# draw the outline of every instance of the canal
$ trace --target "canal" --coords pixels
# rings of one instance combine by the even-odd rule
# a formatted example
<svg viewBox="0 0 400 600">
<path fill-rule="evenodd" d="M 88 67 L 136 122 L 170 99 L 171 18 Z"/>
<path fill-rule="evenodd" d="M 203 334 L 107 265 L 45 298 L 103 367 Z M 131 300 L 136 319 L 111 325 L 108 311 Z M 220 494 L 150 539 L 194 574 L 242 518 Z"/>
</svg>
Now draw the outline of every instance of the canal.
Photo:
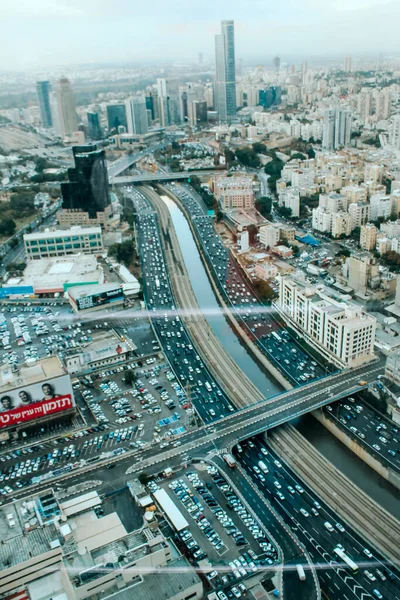
<svg viewBox="0 0 400 600">
<path fill-rule="evenodd" d="M 162 198 L 169 210 L 180 244 L 182 253 L 196 299 L 212 329 L 226 350 L 247 376 L 266 398 L 281 392 L 283 387 L 269 374 L 262 370 L 239 340 L 221 311 L 221 307 L 218 303 L 204 267 L 186 217 L 173 200 L 163 196 Z"/>
<path fill-rule="evenodd" d="M 361 489 L 365 492 L 381 506 L 398 519 L 400 519 L 400 514 L 399 491 L 371 468 L 363 461 L 359 458 L 349 449 L 345 446 L 311 415 L 305 415 L 296 422 L 292 423 L 301 434 L 325 457 Z"/>
<path fill-rule="evenodd" d="M 186 218 L 178 206 L 170 198 L 162 197 L 168 208 L 179 240 L 183 257 L 197 301 L 212 329 L 224 347 L 248 377 L 255 384 L 265 397 L 273 396 L 283 390 L 280 384 L 271 376 L 263 371 L 240 342 L 221 311 L 210 283 Z M 319 422 L 310 415 L 306 415 L 293 424 L 315 448 L 372 498 L 395 517 L 400 519 L 400 506 L 398 500 L 398 490 L 381 477 L 324 428 Z"/>
</svg>

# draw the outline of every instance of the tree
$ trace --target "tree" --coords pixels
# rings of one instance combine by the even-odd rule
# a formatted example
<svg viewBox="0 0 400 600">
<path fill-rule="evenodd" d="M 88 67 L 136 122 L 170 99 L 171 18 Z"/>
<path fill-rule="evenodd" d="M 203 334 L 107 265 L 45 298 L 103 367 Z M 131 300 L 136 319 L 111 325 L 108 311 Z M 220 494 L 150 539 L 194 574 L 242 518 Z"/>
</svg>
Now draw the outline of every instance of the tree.
<svg viewBox="0 0 400 600">
<path fill-rule="evenodd" d="M 126 371 L 125 376 L 125 383 L 130 386 L 132 386 L 135 381 L 137 380 L 137 376 L 135 372 L 131 369 L 130 369 Z"/>
<path fill-rule="evenodd" d="M 7 218 L 0 220 L 0 235 L 4 235 L 9 236 L 13 235 L 16 229 L 16 225 L 15 221 L 11 218 Z"/>
<path fill-rule="evenodd" d="M 243 165 L 252 168 L 259 168 L 261 164 L 258 155 L 252 148 L 246 147 L 245 148 L 241 148 L 236 151 L 236 157 L 239 162 Z"/>
<path fill-rule="evenodd" d="M 133 245 L 132 240 L 127 240 L 121 243 L 117 243 L 110 246 L 108 252 L 109 256 L 115 257 L 118 262 L 123 264 L 128 267 L 130 266 L 135 255 L 134 249 Z"/>
<path fill-rule="evenodd" d="M 255 142 L 252 147 L 255 153 L 260 154 L 266 154 L 266 145 L 260 142 Z"/>
<path fill-rule="evenodd" d="M 311 147 L 306 150 L 306 152 L 307 154 L 310 159 L 314 159 L 316 155 L 314 149 Z"/>
<path fill-rule="evenodd" d="M 272 206 L 272 199 L 273 198 L 264 196 L 255 201 L 255 206 L 257 211 L 263 216 L 268 218 L 271 214 Z"/>
<path fill-rule="evenodd" d="M 256 243 L 257 239 L 258 229 L 256 225 L 252 224 L 248 226 L 247 229 L 249 236 L 249 241 L 250 245 L 252 245 Z"/>
<path fill-rule="evenodd" d="M 224 151 L 225 160 L 226 164 L 226 167 L 229 169 L 232 165 L 235 160 L 235 152 L 227 148 Z"/>
<path fill-rule="evenodd" d="M 176 140 L 172 141 L 171 147 L 173 151 L 179 151 L 180 153 L 181 148 L 180 144 L 176 141 L 174 141 Z"/>
<path fill-rule="evenodd" d="M 10 207 L 16 217 L 25 216 L 29 216 L 35 212 L 34 201 L 35 194 L 30 192 L 24 192 L 20 193 L 15 193 L 11 195 L 10 200 Z"/>
<path fill-rule="evenodd" d="M 339 256 L 350 257 L 351 255 L 351 251 L 347 248 L 342 246 L 341 250 L 335 254 L 337 255 L 335 256 Z"/>
<path fill-rule="evenodd" d="M 298 152 L 296 152 L 290 156 L 289 161 L 296 160 L 304 160 L 307 158 L 305 154 Z"/>
<path fill-rule="evenodd" d="M 277 297 L 277 293 L 274 291 L 268 282 L 261 280 L 257 280 L 259 281 L 254 282 L 254 288 L 258 296 L 262 301 L 270 303 L 273 299 Z"/>
<path fill-rule="evenodd" d="M 288 207 L 284 206 L 277 206 L 276 208 L 276 212 L 282 217 L 287 218 L 291 218 L 292 216 L 292 209 Z"/>
</svg>

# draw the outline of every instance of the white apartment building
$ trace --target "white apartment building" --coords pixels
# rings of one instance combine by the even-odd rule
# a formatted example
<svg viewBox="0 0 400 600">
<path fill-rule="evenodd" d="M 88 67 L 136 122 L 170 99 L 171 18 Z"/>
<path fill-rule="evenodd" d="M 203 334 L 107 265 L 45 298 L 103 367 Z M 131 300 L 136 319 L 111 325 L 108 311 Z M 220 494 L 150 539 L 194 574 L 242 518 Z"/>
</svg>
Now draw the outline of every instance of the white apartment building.
<svg viewBox="0 0 400 600">
<path fill-rule="evenodd" d="M 312 210 L 312 228 L 322 233 L 327 232 L 325 233 L 330 233 L 332 228 L 332 213 L 323 208 L 319 206 Z"/>
<path fill-rule="evenodd" d="M 382 181 L 383 173 L 383 166 L 372 163 L 366 163 L 364 169 L 364 181 L 367 182 L 373 181 L 376 182 L 380 182 Z"/>
<path fill-rule="evenodd" d="M 390 143 L 392 147 L 398 150 L 400 150 L 400 114 L 398 114 L 393 117 L 390 134 Z"/>
<path fill-rule="evenodd" d="M 392 250 L 392 238 L 390 238 L 383 234 L 378 234 L 377 236 L 376 245 L 376 249 L 378 253 L 382 256 L 388 252 Z"/>
<path fill-rule="evenodd" d="M 260 227 L 259 232 L 259 238 L 260 242 L 264 247 L 272 249 L 279 244 L 280 236 L 280 230 L 279 226 L 272 224 L 268 224 Z"/>
<path fill-rule="evenodd" d="M 334 238 L 338 238 L 342 236 L 349 236 L 352 230 L 352 219 L 350 214 L 342 211 L 332 214 L 331 234 Z"/>
<path fill-rule="evenodd" d="M 312 169 L 307 168 L 305 169 L 295 169 L 292 173 L 292 179 L 291 177 L 292 186 L 299 189 L 307 189 L 313 186 L 315 173 Z"/>
<path fill-rule="evenodd" d="M 23 236 L 26 258 L 30 260 L 61 256 L 78 253 L 91 254 L 101 253 L 104 249 L 101 228 L 99 227 L 84 227 L 76 226 L 66 230 L 58 230 L 46 229 L 45 231 L 26 234 Z"/>
<path fill-rule="evenodd" d="M 375 249 L 376 245 L 377 237 L 377 233 L 378 231 L 375 225 L 371 223 L 361 226 L 360 233 L 360 244 L 361 248 L 369 251 Z"/>
<path fill-rule="evenodd" d="M 348 185 L 350 186 L 345 186 L 341 188 L 340 192 L 345 198 L 346 207 L 353 203 L 364 201 L 367 201 L 367 190 L 364 186 L 352 185 Z"/>
<path fill-rule="evenodd" d="M 370 219 L 370 206 L 368 202 L 362 201 L 350 203 L 348 207 L 348 212 L 351 218 L 351 230 L 366 224 Z"/>
<path fill-rule="evenodd" d="M 338 366 L 353 368 L 373 359 L 376 325 L 376 320 L 358 307 L 333 300 L 324 294 L 320 289 L 308 285 L 301 280 L 286 276 L 280 276 L 280 296 L 276 305 L 280 313 L 290 322 L 293 327 L 311 343 L 317 345 L 320 352 L 329 360 Z"/>
<path fill-rule="evenodd" d="M 300 217 L 300 194 L 298 188 L 288 187 L 280 190 L 278 194 L 279 198 L 279 206 L 283 206 L 291 209 L 293 217 Z"/>
<path fill-rule="evenodd" d="M 312 211 L 312 226 L 316 231 L 331 233 L 332 229 L 333 217 L 336 213 L 340 213 L 344 212 L 345 197 L 340 194 L 333 192 L 329 194 L 321 194 L 319 200 L 319 206 Z"/>
<path fill-rule="evenodd" d="M 224 177 L 216 176 L 213 180 L 212 185 L 213 191 L 216 199 L 224 209 L 241 208 L 252 208 L 254 203 L 253 181 L 251 177 L 244 176 L 232 177 Z"/>
<path fill-rule="evenodd" d="M 381 193 L 376 193 L 371 196 L 370 201 L 370 219 L 375 222 L 378 218 L 382 218 L 386 220 L 392 216 L 392 208 L 393 202 L 391 196 Z"/>
</svg>

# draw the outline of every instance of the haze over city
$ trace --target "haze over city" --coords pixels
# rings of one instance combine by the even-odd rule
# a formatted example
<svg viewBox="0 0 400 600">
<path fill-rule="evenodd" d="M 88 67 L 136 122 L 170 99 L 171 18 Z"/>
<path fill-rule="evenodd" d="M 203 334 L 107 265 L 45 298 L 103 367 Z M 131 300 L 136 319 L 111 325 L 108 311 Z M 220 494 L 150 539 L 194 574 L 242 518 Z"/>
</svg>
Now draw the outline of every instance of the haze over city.
<svg viewBox="0 0 400 600">
<path fill-rule="evenodd" d="M 400 19 L 400 4 L 395 0 L 335 0 L 331 2 L 316 0 L 284 0 L 277 2 L 266 0 L 218 0 L 200 5 L 182 0 L 144 2 L 92 0 L 22 0 L 18 2 L 2 0 L 0 4 L 0 70 L 35 68 L 75 63 L 80 64 L 107 62 L 190 61 L 195 59 L 198 52 L 203 52 L 207 62 L 213 59 L 213 36 L 218 30 L 218 21 L 228 17 L 236 21 L 236 54 L 244 59 L 262 61 L 277 53 L 291 58 L 342 56 L 350 52 L 369 55 L 384 52 L 389 54 L 398 52 L 398 23 Z"/>
</svg>

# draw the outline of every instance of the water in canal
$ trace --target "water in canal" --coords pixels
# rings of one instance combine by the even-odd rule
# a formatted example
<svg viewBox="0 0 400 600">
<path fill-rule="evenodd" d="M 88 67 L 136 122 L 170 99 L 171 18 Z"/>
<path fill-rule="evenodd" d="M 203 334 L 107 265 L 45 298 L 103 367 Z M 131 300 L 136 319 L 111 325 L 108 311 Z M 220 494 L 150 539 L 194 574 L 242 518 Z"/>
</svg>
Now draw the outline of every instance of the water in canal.
<svg viewBox="0 0 400 600">
<path fill-rule="evenodd" d="M 265 373 L 252 358 L 245 347 L 241 344 L 224 316 L 220 311 L 220 307 L 215 296 L 202 262 L 187 220 L 180 208 L 170 198 L 162 197 L 168 208 L 180 243 L 182 254 L 197 301 L 201 309 L 205 311 L 205 316 L 212 329 L 226 350 L 247 376 L 265 397 L 270 397 L 282 391 L 282 387 L 272 376 Z"/>
<path fill-rule="evenodd" d="M 399 491 L 372 469 L 343 444 L 311 415 L 305 415 L 292 425 L 324 456 L 361 489 L 365 492 L 381 506 L 398 519 L 400 519 L 400 514 Z"/>
</svg>

